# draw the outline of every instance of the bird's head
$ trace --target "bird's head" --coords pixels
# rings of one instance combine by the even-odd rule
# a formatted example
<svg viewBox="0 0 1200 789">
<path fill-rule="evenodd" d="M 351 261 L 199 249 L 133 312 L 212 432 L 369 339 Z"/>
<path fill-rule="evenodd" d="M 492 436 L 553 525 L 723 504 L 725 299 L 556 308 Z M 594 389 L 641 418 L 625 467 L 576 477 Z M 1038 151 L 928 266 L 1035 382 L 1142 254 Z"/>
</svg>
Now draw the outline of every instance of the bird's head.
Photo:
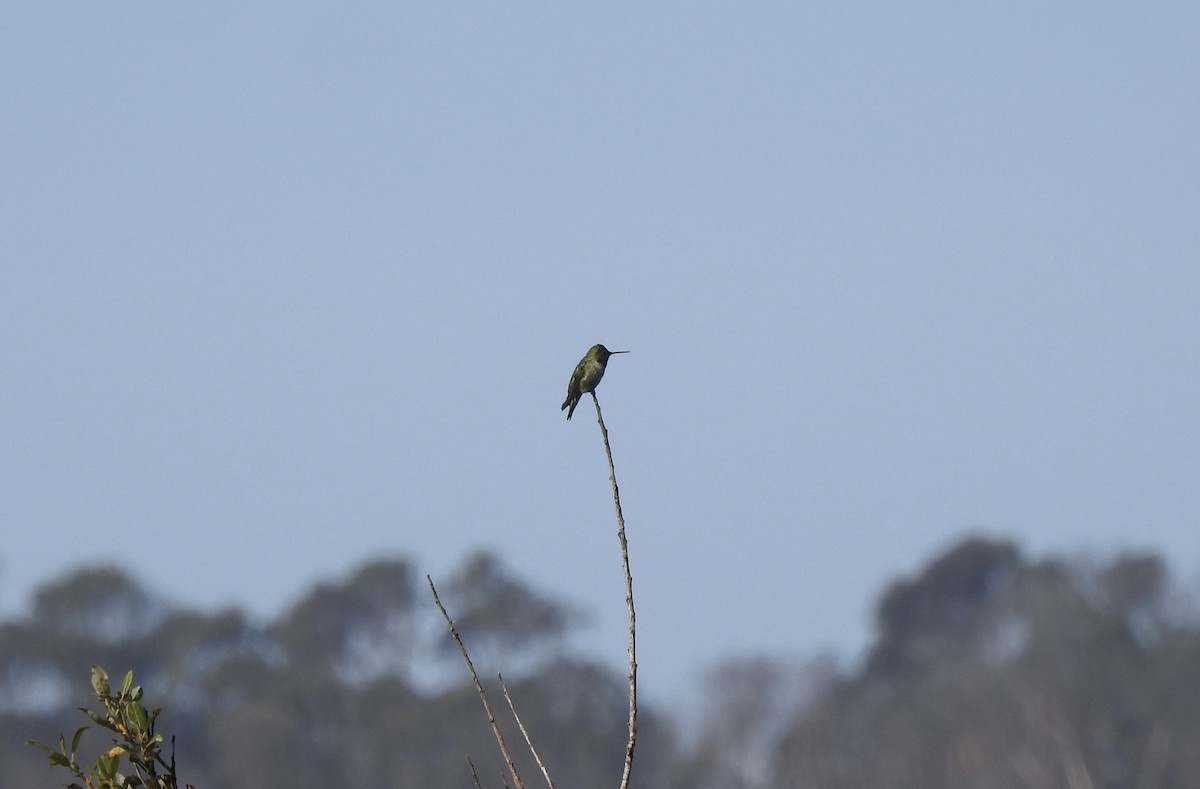
<svg viewBox="0 0 1200 789">
<path fill-rule="evenodd" d="M 606 347 L 601 344 L 597 344 L 592 348 L 592 352 L 600 362 L 607 362 L 608 358 L 612 355 L 623 353 L 629 353 L 629 351 L 609 351 Z"/>
</svg>

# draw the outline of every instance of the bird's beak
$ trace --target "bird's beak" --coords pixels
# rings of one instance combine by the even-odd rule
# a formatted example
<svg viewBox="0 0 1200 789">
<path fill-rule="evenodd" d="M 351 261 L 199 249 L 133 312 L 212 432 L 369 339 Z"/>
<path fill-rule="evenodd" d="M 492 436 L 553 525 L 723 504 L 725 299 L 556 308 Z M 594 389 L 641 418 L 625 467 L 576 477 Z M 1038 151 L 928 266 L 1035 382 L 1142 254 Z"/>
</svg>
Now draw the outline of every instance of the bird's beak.
<svg viewBox="0 0 1200 789">
<path fill-rule="evenodd" d="M 609 353 L 611 354 L 628 353 L 631 351 L 625 350 L 623 351 L 615 351 Z"/>
</svg>

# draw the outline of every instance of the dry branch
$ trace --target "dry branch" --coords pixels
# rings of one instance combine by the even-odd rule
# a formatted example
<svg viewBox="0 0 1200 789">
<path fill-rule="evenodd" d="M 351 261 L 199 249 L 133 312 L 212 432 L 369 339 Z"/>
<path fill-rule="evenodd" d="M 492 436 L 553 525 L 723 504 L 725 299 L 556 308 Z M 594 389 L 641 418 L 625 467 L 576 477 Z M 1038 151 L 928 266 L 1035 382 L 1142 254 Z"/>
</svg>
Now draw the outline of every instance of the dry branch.
<svg viewBox="0 0 1200 789">
<path fill-rule="evenodd" d="M 509 707 L 515 721 L 526 743 L 538 766 L 541 770 L 549 788 L 554 789 L 554 784 L 548 771 L 541 759 L 532 742 L 525 727 L 518 714 L 502 676 L 498 674 L 498 678 L 500 683 L 503 695 Z"/>
<path fill-rule="evenodd" d="M 489 722 L 517 789 L 524 789 L 524 785 L 520 777 L 514 761 L 508 750 L 504 739 L 493 714 L 484 689 L 473 666 L 472 662 L 452 620 L 441 602 L 431 577 L 427 574 L 427 578 L 435 603 L 446 621 L 452 636 L 466 662 L 474 684 L 485 710 Z"/>
<path fill-rule="evenodd" d="M 633 755 L 636 742 L 637 721 L 636 644 L 636 619 L 633 598 L 633 591 L 624 521 L 619 497 L 619 493 L 608 435 L 597 396 L 594 391 L 592 393 L 610 472 L 610 477 L 618 526 L 618 535 L 623 563 L 629 631 L 628 646 L 629 670 L 629 704 L 628 735 L 624 766 L 620 785 L 620 789 L 627 789 L 631 775 Z"/>
</svg>

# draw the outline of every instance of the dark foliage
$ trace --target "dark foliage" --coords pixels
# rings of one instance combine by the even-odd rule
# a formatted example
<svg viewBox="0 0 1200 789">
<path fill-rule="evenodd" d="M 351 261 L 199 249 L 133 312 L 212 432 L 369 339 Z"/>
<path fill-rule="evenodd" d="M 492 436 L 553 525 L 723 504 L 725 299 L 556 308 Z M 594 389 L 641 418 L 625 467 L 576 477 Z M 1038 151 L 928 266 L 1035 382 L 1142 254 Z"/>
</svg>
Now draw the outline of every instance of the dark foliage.
<svg viewBox="0 0 1200 789">
<path fill-rule="evenodd" d="M 1011 543 L 970 539 L 936 560 L 914 579 L 895 583 L 879 606 L 879 637 L 862 672 L 831 682 L 809 706 L 798 713 L 776 744 L 773 786 L 849 788 L 962 787 L 1107 787 L 1132 789 L 1200 786 L 1200 709 L 1195 705 L 1200 671 L 1200 635 L 1195 620 L 1172 614 L 1163 562 L 1152 555 L 1123 556 L 1104 567 L 1025 559 Z"/>
<path fill-rule="evenodd" d="M 369 563 L 341 581 L 319 584 L 274 622 L 256 625 L 237 609 L 209 613 L 169 608 L 125 573 L 111 568 L 79 571 L 36 592 L 33 618 L 0 624 L 0 786 L 11 789 L 52 785 L 37 749 L 10 747 L 29 738 L 52 744 L 75 723 L 76 708 L 89 705 L 87 678 L 91 663 L 135 671 L 149 698 L 164 708 L 159 726 L 176 736 L 180 772 L 195 786 L 259 789 L 343 786 L 460 787 L 471 781 L 463 756 L 470 753 L 482 771 L 498 765 L 493 739 L 456 655 L 445 652 L 446 632 L 407 561 L 388 560 Z M 479 553 L 469 558 L 448 583 L 447 602 L 458 607 L 480 652 L 520 652 L 520 667 L 503 667 L 527 725 L 536 734 L 543 757 L 557 765 L 565 785 L 598 787 L 619 772 L 624 741 L 624 680 L 619 675 L 564 656 L 560 644 L 576 614 L 511 576 L 495 557 Z M 647 712 L 648 737 L 664 728 Z M 647 777 L 660 770 L 649 756 L 644 763 Z"/>
<path fill-rule="evenodd" d="M 1200 787 L 1200 627 L 1187 612 L 1190 598 L 1171 586 L 1161 558 L 1127 554 L 1104 563 L 1029 559 L 1009 542 L 972 538 L 948 550 L 911 578 L 894 582 L 878 603 L 877 636 L 858 671 L 847 673 L 830 660 L 797 666 L 751 654 L 714 668 L 700 689 L 702 713 L 683 732 L 643 705 L 635 787 L 673 789 L 1015 787 Z M 0 787 L 22 789 L 55 785 L 41 752 L 19 744 L 28 738 L 50 743 L 77 724 L 75 708 L 89 705 L 87 675 L 92 662 L 121 673 L 133 668 L 150 704 L 163 707 L 158 730 L 176 737 L 180 777 L 202 789 L 300 789 L 335 786 L 458 788 L 472 783 L 463 756 L 472 755 L 484 786 L 502 786 L 494 741 L 442 625 L 406 560 L 375 561 L 339 581 L 319 584 L 274 622 L 257 624 L 235 609 L 209 613 L 169 608 L 124 573 L 110 568 L 78 572 L 37 591 L 32 618 L 0 623 Z M 445 585 L 445 600 L 463 631 L 495 700 L 502 697 L 487 677 L 503 669 L 523 719 L 560 787 L 611 787 L 619 776 L 625 733 L 625 680 L 618 673 L 566 654 L 560 644 L 578 615 L 511 576 L 494 556 L 471 556 Z M 539 774 L 506 714 L 501 723 L 530 785 Z"/>
</svg>

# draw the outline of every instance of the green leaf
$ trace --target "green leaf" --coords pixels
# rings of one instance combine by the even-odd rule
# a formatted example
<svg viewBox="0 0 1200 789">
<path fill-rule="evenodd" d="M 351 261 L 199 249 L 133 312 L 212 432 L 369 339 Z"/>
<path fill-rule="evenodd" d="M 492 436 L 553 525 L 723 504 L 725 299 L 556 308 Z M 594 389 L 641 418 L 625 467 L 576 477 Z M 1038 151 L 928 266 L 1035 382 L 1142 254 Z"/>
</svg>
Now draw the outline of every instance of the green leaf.
<svg viewBox="0 0 1200 789">
<path fill-rule="evenodd" d="M 110 781 L 116 773 L 118 759 L 114 757 L 110 757 L 106 754 L 100 754 L 97 758 L 93 769 L 96 776 L 106 781 Z"/>
<path fill-rule="evenodd" d="M 146 732 L 148 725 L 148 717 L 145 709 L 138 701 L 132 701 L 126 706 L 127 716 L 131 721 L 134 732 L 141 734 Z"/>
<path fill-rule="evenodd" d="M 132 669 L 130 669 L 124 676 L 121 687 L 120 693 L 123 695 L 128 692 L 132 685 L 133 675 Z"/>
<path fill-rule="evenodd" d="M 96 723 L 103 727 L 119 733 L 119 731 L 115 725 L 107 718 L 103 717 L 98 713 L 90 709 L 81 707 L 80 710 Z"/>
<path fill-rule="evenodd" d="M 33 740 L 26 740 L 25 744 L 37 747 L 49 753 L 55 753 L 54 749 L 47 745 L 39 741 Z"/>
<path fill-rule="evenodd" d="M 97 695 L 102 696 L 108 696 L 110 693 L 110 687 L 108 675 L 103 668 L 94 664 L 91 668 L 91 679 L 92 685 Z"/>
<path fill-rule="evenodd" d="M 70 750 L 72 754 L 77 750 L 78 744 L 83 733 L 91 727 L 83 726 L 76 730 L 72 738 Z"/>
</svg>

